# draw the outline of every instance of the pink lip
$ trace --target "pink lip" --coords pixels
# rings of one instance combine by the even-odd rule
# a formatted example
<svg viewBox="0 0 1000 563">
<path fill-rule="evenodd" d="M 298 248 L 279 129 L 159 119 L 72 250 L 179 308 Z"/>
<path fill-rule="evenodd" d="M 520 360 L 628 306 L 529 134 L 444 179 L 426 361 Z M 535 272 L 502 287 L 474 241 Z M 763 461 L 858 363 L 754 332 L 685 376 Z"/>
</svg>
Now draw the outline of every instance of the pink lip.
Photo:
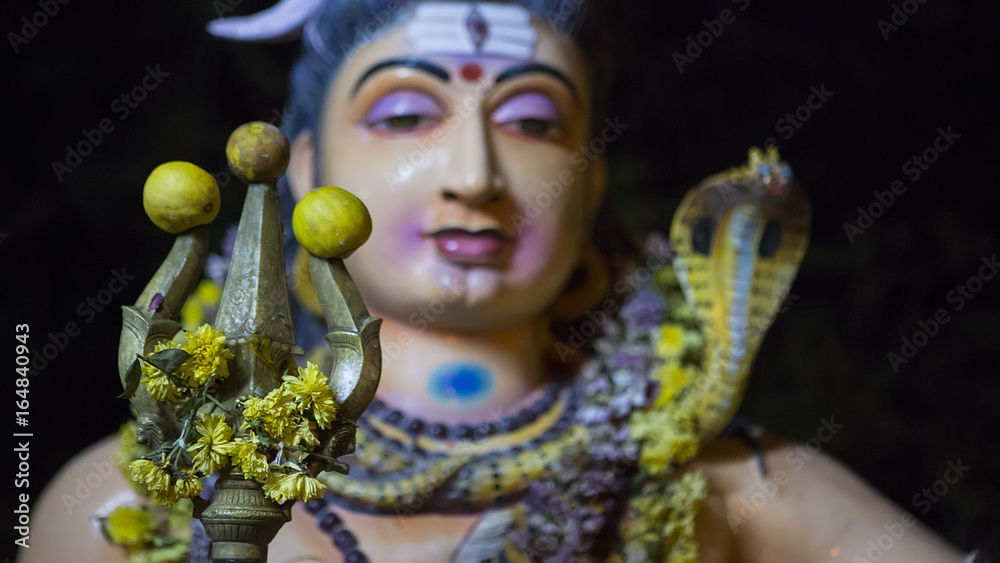
<svg viewBox="0 0 1000 563">
<path fill-rule="evenodd" d="M 486 264 L 491 263 L 500 256 L 509 240 L 497 229 L 486 229 L 474 232 L 456 228 L 447 228 L 435 232 L 430 235 L 434 239 L 439 256 L 451 262 L 467 264 Z"/>
</svg>

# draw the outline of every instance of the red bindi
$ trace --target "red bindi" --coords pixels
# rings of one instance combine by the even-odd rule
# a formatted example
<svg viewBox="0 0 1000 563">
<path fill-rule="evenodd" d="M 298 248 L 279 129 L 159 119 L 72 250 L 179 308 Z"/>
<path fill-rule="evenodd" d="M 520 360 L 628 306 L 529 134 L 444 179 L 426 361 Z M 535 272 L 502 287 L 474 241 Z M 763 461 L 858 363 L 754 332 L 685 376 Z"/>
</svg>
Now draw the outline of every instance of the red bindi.
<svg viewBox="0 0 1000 563">
<path fill-rule="evenodd" d="M 463 65 L 461 69 L 461 74 L 464 79 L 468 81 L 473 81 L 478 79 L 482 74 L 482 69 L 479 64 L 473 63 L 468 63 Z"/>
</svg>

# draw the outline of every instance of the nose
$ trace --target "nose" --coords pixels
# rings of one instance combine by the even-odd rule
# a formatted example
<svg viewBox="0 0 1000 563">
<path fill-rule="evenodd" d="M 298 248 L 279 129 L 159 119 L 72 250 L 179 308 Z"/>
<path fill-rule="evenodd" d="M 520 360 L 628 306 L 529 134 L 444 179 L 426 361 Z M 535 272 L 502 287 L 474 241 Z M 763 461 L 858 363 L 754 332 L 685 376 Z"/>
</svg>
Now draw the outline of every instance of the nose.
<svg viewBox="0 0 1000 563">
<path fill-rule="evenodd" d="M 487 116 L 480 111 L 476 111 L 461 119 L 458 126 L 450 137 L 449 157 L 445 163 L 446 170 L 441 195 L 444 200 L 460 202 L 472 207 L 480 207 L 503 200 L 506 183 L 498 168 Z"/>
</svg>

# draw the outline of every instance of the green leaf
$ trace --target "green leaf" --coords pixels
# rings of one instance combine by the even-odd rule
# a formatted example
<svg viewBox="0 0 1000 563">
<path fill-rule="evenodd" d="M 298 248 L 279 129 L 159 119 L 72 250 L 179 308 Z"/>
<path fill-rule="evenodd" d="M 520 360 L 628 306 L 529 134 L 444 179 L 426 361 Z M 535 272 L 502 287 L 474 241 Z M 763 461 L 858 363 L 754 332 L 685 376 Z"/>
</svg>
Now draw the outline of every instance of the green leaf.
<svg viewBox="0 0 1000 563">
<path fill-rule="evenodd" d="M 129 399 L 132 397 L 138 388 L 142 375 L 140 364 L 138 359 L 135 359 L 127 372 L 124 383 L 124 391 L 117 398 Z"/>
<path fill-rule="evenodd" d="M 192 355 L 182 349 L 166 349 L 150 356 L 147 361 L 162 371 L 172 374 L 176 372 L 184 362 L 186 362 Z"/>
<path fill-rule="evenodd" d="M 257 432 L 257 437 L 260 443 L 266 448 L 271 449 L 272 447 L 271 439 L 267 433 L 262 431 Z"/>
</svg>

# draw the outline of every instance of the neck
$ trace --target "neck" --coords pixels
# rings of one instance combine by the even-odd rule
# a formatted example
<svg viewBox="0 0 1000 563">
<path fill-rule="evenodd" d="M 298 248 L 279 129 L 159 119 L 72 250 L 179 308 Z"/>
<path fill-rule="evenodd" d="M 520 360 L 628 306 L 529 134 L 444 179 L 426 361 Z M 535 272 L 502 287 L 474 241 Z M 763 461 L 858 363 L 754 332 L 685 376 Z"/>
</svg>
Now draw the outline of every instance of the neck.
<svg viewBox="0 0 1000 563">
<path fill-rule="evenodd" d="M 427 421 L 449 423 L 473 423 L 511 414 L 528 405 L 546 381 L 538 324 L 530 323 L 487 334 L 470 334 L 421 330 L 391 318 L 384 318 L 380 338 L 383 355 L 381 378 L 377 396 L 391 407 Z"/>
</svg>

